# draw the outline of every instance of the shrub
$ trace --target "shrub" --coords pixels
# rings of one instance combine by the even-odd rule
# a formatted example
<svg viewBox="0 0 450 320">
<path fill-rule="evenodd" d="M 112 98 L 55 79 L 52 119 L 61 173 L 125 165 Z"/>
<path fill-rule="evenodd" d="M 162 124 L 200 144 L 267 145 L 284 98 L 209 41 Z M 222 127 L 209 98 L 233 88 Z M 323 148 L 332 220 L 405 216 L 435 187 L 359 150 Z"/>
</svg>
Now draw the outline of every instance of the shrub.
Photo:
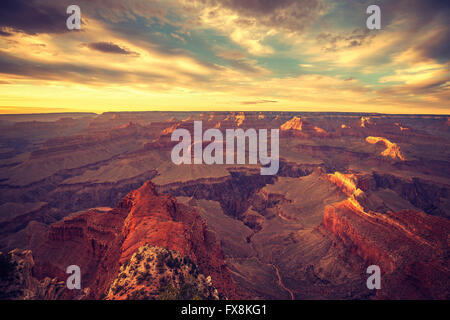
<svg viewBox="0 0 450 320">
<path fill-rule="evenodd" d="M 169 284 L 162 288 L 161 292 L 160 290 L 159 299 L 161 300 L 176 300 L 179 298 L 179 294 L 175 288 L 170 284 Z"/>
</svg>

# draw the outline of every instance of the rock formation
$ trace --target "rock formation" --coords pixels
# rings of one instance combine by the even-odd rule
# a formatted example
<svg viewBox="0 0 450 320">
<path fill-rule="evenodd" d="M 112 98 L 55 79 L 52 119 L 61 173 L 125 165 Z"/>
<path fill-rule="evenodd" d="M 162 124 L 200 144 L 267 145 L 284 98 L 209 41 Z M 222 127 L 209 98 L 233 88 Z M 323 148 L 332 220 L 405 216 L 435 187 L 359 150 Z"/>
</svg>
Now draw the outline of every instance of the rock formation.
<svg viewBox="0 0 450 320">
<path fill-rule="evenodd" d="M 178 252 L 159 247 L 145 245 L 137 250 L 121 267 L 116 278 L 112 281 L 106 297 L 106 299 L 113 300 L 121 300 L 125 299 L 142 300 L 156 299 L 163 300 L 206 300 L 215 300 L 219 299 L 218 291 L 214 287 L 210 276 L 206 276 L 200 273 L 197 266 L 188 256 L 182 257 Z"/>
<path fill-rule="evenodd" d="M 367 195 L 360 189 L 356 189 L 354 181 L 347 176 L 337 173 L 329 176 L 331 180 L 350 195 L 346 200 L 327 206 L 324 211 L 323 222 L 324 227 L 336 238 L 338 242 L 342 242 L 349 255 L 355 254 L 361 258 L 366 266 L 377 265 L 381 268 L 383 279 L 383 290 L 377 291 L 377 297 L 387 299 L 449 299 L 448 289 L 450 285 L 450 266 L 448 255 L 450 221 L 444 218 L 430 216 L 422 212 L 407 210 L 396 212 L 379 213 L 372 210 L 364 205 Z"/>
<path fill-rule="evenodd" d="M 381 156 L 388 157 L 392 159 L 398 159 L 403 161 L 406 159 L 405 158 L 400 150 L 400 147 L 396 144 L 384 138 L 380 137 L 374 137 L 370 136 L 366 138 L 366 141 L 371 144 L 376 144 L 380 142 L 384 144 L 386 148 L 385 150 L 381 152 Z"/>
<path fill-rule="evenodd" d="M 209 231 L 204 220 L 193 210 L 186 206 L 179 204 L 170 196 L 158 194 L 151 183 L 146 183 L 140 188 L 132 192 L 114 209 L 107 211 L 90 210 L 74 214 L 57 223 L 53 224 L 40 243 L 31 244 L 36 260 L 35 274 L 39 277 L 52 276 L 62 280 L 68 278 L 64 271 L 68 265 L 78 265 L 82 273 L 82 287 L 88 289 L 90 298 L 101 298 L 106 294 L 112 280 L 116 276 L 120 266 L 127 262 L 139 248 L 147 244 L 173 250 L 184 256 L 188 256 L 198 265 L 200 272 L 210 277 L 221 295 L 228 297 L 235 297 L 235 290 L 233 282 L 225 264 L 220 246 L 214 234 Z M 76 292 L 65 292 L 69 298 Z"/>
<path fill-rule="evenodd" d="M 33 276 L 34 259 L 30 250 L 25 250 L 15 249 L 8 253 L 0 253 L 0 300 L 52 300 L 59 299 L 65 289 L 65 283 L 57 280 L 56 278 L 50 278 L 46 277 L 40 280 Z"/>
<path fill-rule="evenodd" d="M 281 130 L 284 131 L 291 130 L 295 130 L 302 131 L 303 122 L 302 119 L 295 116 L 290 120 L 286 122 L 282 125 L 280 127 Z"/>
</svg>

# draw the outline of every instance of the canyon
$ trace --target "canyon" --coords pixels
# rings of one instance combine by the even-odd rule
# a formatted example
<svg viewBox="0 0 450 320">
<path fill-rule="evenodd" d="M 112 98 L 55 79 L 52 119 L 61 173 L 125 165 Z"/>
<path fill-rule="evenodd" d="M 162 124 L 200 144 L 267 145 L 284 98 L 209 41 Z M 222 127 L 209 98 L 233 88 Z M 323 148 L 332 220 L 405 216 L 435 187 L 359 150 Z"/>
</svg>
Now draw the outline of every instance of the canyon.
<svg viewBox="0 0 450 320">
<path fill-rule="evenodd" d="M 449 239 L 450 134 L 448 116 L 436 116 L 332 113 L 255 112 L 118 112 L 99 114 L 68 114 L 0 116 L 0 252 L 11 257 L 11 270 L 29 280 L 16 284 L 2 278 L 4 291 L 16 292 L 18 286 L 32 285 L 20 294 L 7 293 L 7 299 L 155 299 L 199 296 L 210 299 L 448 299 L 450 290 Z M 170 151 L 178 143 L 170 140 L 172 133 L 179 128 L 193 132 L 194 121 L 202 121 L 204 130 L 213 129 L 279 129 L 279 169 L 276 175 L 260 175 L 260 165 L 248 163 L 215 165 L 197 164 L 173 164 Z M 82 275 L 82 290 L 69 290 L 61 284 L 68 278 L 64 268 L 73 264 L 80 266 Z M 382 273 L 382 290 L 371 290 L 366 287 L 367 266 L 379 265 Z M 152 264 L 162 255 L 170 258 L 168 263 Z M 16 268 L 20 261 L 26 261 L 26 268 Z"/>
</svg>

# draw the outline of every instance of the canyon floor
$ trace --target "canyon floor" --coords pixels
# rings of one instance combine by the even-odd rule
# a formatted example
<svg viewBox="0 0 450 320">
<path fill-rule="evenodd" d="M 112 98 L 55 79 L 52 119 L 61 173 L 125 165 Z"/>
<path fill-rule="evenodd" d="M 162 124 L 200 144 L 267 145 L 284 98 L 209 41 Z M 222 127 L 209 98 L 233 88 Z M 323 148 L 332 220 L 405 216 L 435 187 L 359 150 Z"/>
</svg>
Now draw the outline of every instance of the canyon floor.
<svg viewBox="0 0 450 320">
<path fill-rule="evenodd" d="M 9 271 L 0 280 L 0 299 L 311 299 L 450 299 L 449 233 L 450 227 L 450 119 L 446 116 L 336 113 L 268 112 L 110 112 L 98 115 L 87 113 L 16 115 L 0 115 L 0 245 L 2 268 Z M 261 176 L 259 165 L 176 165 L 171 162 L 172 132 L 179 128 L 192 130 L 194 120 L 202 120 L 204 129 L 280 129 L 280 165 L 277 175 Z M 66 269 L 70 264 L 81 267 L 82 290 L 65 289 Z M 367 268 L 377 264 L 381 270 L 381 290 L 367 289 Z"/>
</svg>

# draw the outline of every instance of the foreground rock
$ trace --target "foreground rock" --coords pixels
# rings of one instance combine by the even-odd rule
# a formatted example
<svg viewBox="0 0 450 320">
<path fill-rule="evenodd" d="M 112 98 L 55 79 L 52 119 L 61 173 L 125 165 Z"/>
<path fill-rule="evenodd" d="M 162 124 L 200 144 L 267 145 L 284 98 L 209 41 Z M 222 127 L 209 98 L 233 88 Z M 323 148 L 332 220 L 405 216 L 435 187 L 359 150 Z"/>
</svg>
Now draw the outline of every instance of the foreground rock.
<svg viewBox="0 0 450 320">
<path fill-rule="evenodd" d="M 151 183 L 146 183 L 140 188 L 132 192 L 114 209 L 105 211 L 91 210 L 78 213 L 52 225 L 40 241 L 36 241 L 32 246 L 36 261 L 35 273 L 40 278 L 47 276 L 55 277 L 64 281 L 68 275 L 64 273 L 68 265 L 79 265 L 82 275 L 82 288 L 88 291 L 88 298 L 103 298 L 108 292 L 110 284 L 117 275 L 120 266 L 126 264 L 137 250 L 147 244 L 164 248 L 178 252 L 181 256 L 189 256 L 198 267 L 200 272 L 206 276 L 210 276 L 215 286 L 224 297 L 232 298 L 236 296 L 233 282 L 225 264 L 220 246 L 213 233 L 209 231 L 204 220 L 191 208 L 177 203 L 173 198 L 167 195 L 159 195 Z M 77 290 L 65 290 L 65 298 L 76 298 Z"/>
<path fill-rule="evenodd" d="M 331 180 L 342 188 L 349 195 L 348 199 L 326 207 L 324 212 L 323 227 L 335 237 L 335 242 L 343 244 L 348 256 L 355 255 L 361 258 L 364 266 L 377 265 L 381 268 L 382 276 L 382 290 L 377 290 L 375 298 L 390 299 L 448 299 L 450 284 L 450 263 L 448 257 L 448 248 L 449 244 L 448 231 L 450 227 L 450 223 L 448 219 L 428 215 L 422 212 L 407 210 L 396 212 L 379 213 L 370 209 L 370 196 L 355 187 L 350 176 L 336 175 L 330 175 Z M 342 177 L 338 181 L 335 177 Z"/>
<path fill-rule="evenodd" d="M 7 253 L 0 253 L 0 299 L 15 300 L 52 300 L 60 298 L 66 285 L 55 278 L 45 278 L 41 280 L 36 279 L 32 274 L 32 270 L 35 264 L 30 250 L 23 250 L 17 249 Z"/>
<path fill-rule="evenodd" d="M 218 291 L 214 287 L 210 276 L 206 277 L 200 273 L 194 262 L 187 256 L 183 257 L 175 251 L 165 249 L 160 247 L 156 247 L 145 245 L 137 250 L 133 255 L 131 259 L 121 266 L 116 279 L 112 282 L 109 290 L 106 299 L 116 300 L 121 299 L 143 299 L 147 300 L 151 299 L 168 300 L 215 300 L 219 299 Z"/>
</svg>

